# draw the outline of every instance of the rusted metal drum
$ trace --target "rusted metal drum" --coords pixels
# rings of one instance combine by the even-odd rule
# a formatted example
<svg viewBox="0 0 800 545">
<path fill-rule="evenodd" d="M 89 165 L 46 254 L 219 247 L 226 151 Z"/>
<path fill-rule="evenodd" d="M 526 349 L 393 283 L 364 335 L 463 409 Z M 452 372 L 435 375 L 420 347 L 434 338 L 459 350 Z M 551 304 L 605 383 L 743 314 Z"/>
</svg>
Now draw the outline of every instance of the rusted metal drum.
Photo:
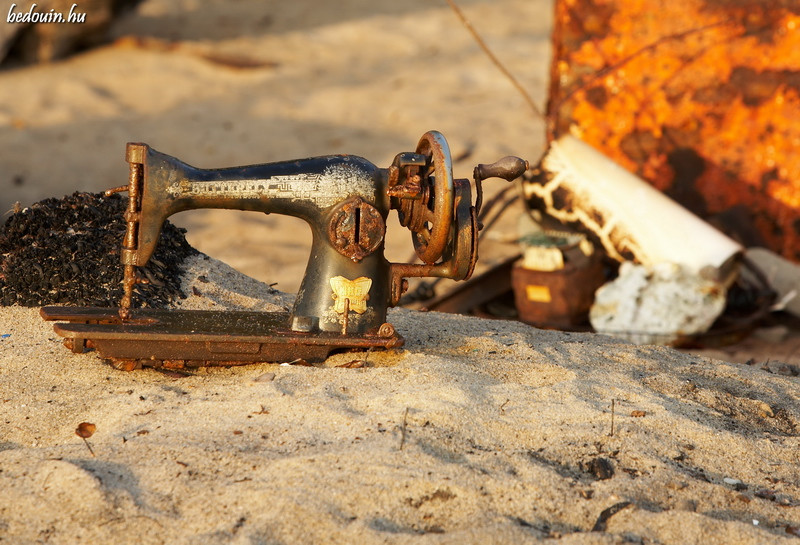
<svg viewBox="0 0 800 545">
<path fill-rule="evenodd" d="M 572 132 L 619 164 L 643 178 L 693 212 L 716 223 L 747 246 L 763 245 L 793 261 L 800 260 L 800 47 L 800 4 L 796 2 L 766 2 L 762 0 L 683 0 L 556 0 L 548 131 L 550 140 Z"/>
</svg>

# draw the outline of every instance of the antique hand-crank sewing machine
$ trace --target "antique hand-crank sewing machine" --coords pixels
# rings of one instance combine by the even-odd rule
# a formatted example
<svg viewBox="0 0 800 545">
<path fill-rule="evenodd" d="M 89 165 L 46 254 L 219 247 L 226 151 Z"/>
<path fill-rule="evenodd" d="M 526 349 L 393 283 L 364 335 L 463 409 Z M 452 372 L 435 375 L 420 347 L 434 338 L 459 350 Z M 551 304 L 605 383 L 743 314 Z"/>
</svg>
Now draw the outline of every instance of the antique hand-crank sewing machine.
<svg viewBox="0 0 800 545">
<path fill-rule="evenodd" d="M 396 304 L 407 287 L 408 277 L 444 277 L 459 280 L 471 276 L 477 257 L 478 214 L 482 198 L 481 180 L 492 176 L 512 180 L 524 173 L 528 163 L 516 157 L 507 157 L 491 165 L 479 165 L 473 170 L 477 194 L 474 206 L 469 180 L 453 179 L 451 158 L 446 139 L 434 130 L 422 136 L 415 152 L 398 153 L 389 169 L 381 169 L 361 157 L 340 155 L 213 170 L 197 169 L 140 143 L 128 143 L 126 157 L 130 167 L 129 184 L 116 190 L 128 191 L 127 228 L 120 255 L 124 268 L 124 294 L 119 308 L 43 307 L 43 319 L 59 321 L 54 330 L 65 339 L 65 344 L 77 353 L 91 347 L 119 368 L 225 365 L 295 360 L 320 361 L 337 349 L 398 347 L 404 340 L 386 320 L 387 308 Z M 164 220 L 176 212 L 201 208 L 224 208 L 286 214 L 306 220 L 313 233 L 311 253 L 292 313 L 132 309 L 133 287 L 138 280 L 136 267 L 146 265 L 157 245 Z M 387 216 L 391 209 L 397 210 L 400 223 L 412 231 L 413 244 L 422 264 L 388 263 L 383 252 Z"/>
</svg>

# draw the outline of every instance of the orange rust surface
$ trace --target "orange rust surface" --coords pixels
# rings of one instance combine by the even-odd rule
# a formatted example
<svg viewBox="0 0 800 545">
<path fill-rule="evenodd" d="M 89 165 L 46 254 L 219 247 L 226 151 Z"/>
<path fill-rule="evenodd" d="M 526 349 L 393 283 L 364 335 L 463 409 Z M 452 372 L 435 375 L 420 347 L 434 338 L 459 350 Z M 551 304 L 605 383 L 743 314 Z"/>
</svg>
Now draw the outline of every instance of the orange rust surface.
<svg viewBox="0 0 800 545">
<path fill-rule="evenodd" d="M 557 0 L 550 100 L 548 110 L 550 139 L 572 130 L 615 161 L 644 178 L 701 217 L 721 217 L 726 230 L 740 236 L 746 244 L 763 244 L 790 259 L 800 260 L 800 0 Z"/>
</svg>

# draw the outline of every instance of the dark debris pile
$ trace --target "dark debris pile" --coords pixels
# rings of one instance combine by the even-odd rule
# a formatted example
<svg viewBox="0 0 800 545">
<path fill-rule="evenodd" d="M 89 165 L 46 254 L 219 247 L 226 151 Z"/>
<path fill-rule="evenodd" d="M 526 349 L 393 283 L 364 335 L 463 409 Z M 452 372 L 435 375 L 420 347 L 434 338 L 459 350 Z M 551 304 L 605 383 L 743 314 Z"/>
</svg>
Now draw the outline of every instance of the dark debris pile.
<svg viewBox="0 0 800 545">
<path fill-rule="evenodd" d="M 46 199 L 12 215 L 0 230 L 0 305 L 40 306 L 50 304 L 111 307 L 118 306 L 122 295 L 123 266 L 120 262 L 120 247 L 125 231 L 124 213 L 128 198 L 77 192 L 62 199 Z M 184 231 L 167 222 L 163 227 L 159 245 L 147 266 L 138 270 L 150 282 L 136 285 L 133 301 L 135 307 L 165 307 L 172 301 L 186 296 L 179 289 L 184 259 L 198 252 L 185 240 Z"/>
</svg>

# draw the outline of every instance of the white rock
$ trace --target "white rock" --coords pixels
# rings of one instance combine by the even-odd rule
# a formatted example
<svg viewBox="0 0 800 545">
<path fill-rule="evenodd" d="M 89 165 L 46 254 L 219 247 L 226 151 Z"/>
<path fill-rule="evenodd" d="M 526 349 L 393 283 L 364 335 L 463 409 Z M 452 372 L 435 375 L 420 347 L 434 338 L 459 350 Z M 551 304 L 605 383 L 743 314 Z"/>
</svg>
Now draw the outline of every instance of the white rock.
<svg viewBox="0 0 800 545">
<path fill-rule="evenodd" d="M 723 285 L 716 281 L 691 272 L 677 264 L 663 263 L 648 267 L 626 262 L 621 265 L 618 278 L 602 286 L 595 294 L 595 301 L 590 312 L 590 322 L 597 332 L 623 337 L 637 344 L 669 344 L 684 336 L 706 332 L 724 309 L 726 300 L 726 291 Z"/>
</svg>

